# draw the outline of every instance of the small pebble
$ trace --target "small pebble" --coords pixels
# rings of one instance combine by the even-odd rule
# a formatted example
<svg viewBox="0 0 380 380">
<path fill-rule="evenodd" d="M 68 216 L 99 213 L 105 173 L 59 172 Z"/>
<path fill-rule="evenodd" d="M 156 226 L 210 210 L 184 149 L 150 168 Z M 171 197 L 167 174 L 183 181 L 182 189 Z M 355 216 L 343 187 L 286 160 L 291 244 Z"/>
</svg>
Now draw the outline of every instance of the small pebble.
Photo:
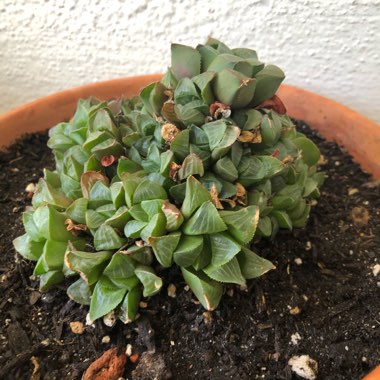
<svg viewBox="0 0 380 380">
<path fill-rule="evenodd" d="M 298 315 L 301 311 L 301 310 L 298 306 L 294 306 L 296 307 L 290 309 L 289 312 L 292 315 Z"/>
<path fill-rule="evenodd" d="M 142 309 L 143 309 L 147 308 L 148 304 L 146 302 L 142 301 L 139 303 L 139 307 Z"/>
<path fill-rule="evenodd" d="M 175 344 L 175 342 L 171 340 L 170 343 L 171 346 L 174 346 Z"/>
<path fill-rule="evenodd" d="M 84 333 L 85 329 L 85 328 L 82 322 L 78 321 L 73 321 L 75 322 L 70 322 L 70 328 L 73 333 L 76 334 L 80 335 Z"/>
<path fill-rule="evenodd" d="M 174 298 L 176 297 L 176 287 L 173 283 L 169 284 L 168 289 L 167 287 L 168 296 Z"/>
<path fill-rule="evenodd" d="M 26 186 L 25 191 L 25 192 L 30 193 L 34 193 L 36 189 L 36 185 L 34 183 L 30 183 Z"/>
<path fill-rule="evenodd" d="M 95 325 L 94 320 L 93 322 L 90 318 L 89 312 L 86 316 L 86 326 L 95 327 Z"/>
<path fill-rule="evenodd" d="M 298 257 L 294 259 L 295 264 L 300 266 L 300 264 L 301 266 L 303 262 L 301 258 Z"/>
<path fill-rule="evenodd" d="M 190 290 L 188 289 L 190 289 L 188 285 L 187 284 L 184 288 L 184 289 L 186 292 Z"/>
<path fill-rule="evenodd" d="M 42 339 L 41 344 L 44 346 L 49 346 L 50 344 L 50 340 L 48 338 L 43 340 Z"/>
<path fill-rule="evenodd" d="M 311 241 L 307 241 L 305 246 L 305 250 L 308 251 L 312 249 L 312 245 Z"/>
<path fill-rule="evenodd" d="M 301 337 L 299 333 L 297 331 L 296 333 L 291 335 L 291 342 L 293 345 L 297 345 L 302 338 Z"/>
<path fill-rule="evenodd" d="M 373 275 L 376 277 L 380 272 L 380 264 L 375 264 L 373 268 Z"/>
<path fill-rule="evenodd" d="M 116 321 L 116 319 L 114 311 L 111 311 L 103 317 L 103 321 L 105 325 L 109 327 L 113 327 L 115 325 Z"/>
<path fill-rule="evenodd" d="M 131 344 L 127 344 L 126 350 L 126 354 L 129 358 L 131 356 L 133 351 L 132 352 L 133 348 Z"/>
<path fill-rule="evenodd" d="M 317 362 L 308 355 L 303 355 L 299 356 L 295 355 L 287 362 L 290 366 L 292 371 L 302 378 L 309 380 L 314 380 L 317 378 L 318 366 Z"/>
<path fill-rule="evenodd" d="M 103 337 L 101 342 L 104 344 L 106 344 L 110 343 L 111 338 L 109 338 L 111 337 L 107 335 Z"/>
<path fill-rule="evenodd" d="M 369 219 L 370 217 L 367 209 L 363 207 L 354 207 L 351 212 L 351 216 L 354 224 L 356 227 L 362 227 L 368 224 Z"/>
<path fill-rule="evenodd" d="M 359 191 L 357 188 L 349 188 L 348 191 L 348 196 L 351 196 L 356 194 L 360 192 Z"/>
<path fill-rule="evenodd" d="M 229 288 L 231 289 L 228 289 L 226 293 L 227 293 L 228 296 L 233 297 L 234 293 L 234 289 L 233 288 Z"/>
</svg>

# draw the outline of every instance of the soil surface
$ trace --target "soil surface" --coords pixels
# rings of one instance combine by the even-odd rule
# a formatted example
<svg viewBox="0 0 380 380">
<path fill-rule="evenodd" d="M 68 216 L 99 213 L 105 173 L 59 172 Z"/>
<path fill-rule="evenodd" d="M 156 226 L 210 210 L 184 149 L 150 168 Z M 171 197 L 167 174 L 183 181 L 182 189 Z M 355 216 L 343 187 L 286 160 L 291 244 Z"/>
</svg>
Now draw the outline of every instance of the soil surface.
<svg viewBox="0 0 380 380">
<path fill-rule="evenodd" d="M 148 299 L 139 319 L 130 325 L 118 323 L 111 329 L 98 320 L 94 327 L 86 326 L 82 335 L 72 333 L 69 322 L 85 323 L 87 308 L 73 303 L 67 297 L 64 284 L 45 294 L 39 293 L 37 281 L 31 277 L 33 264 L 15 255 L 11 240 L 23 233 L 21 214 L 30 202 L 30 195 L 24 190 L 29 183 L 36 183 L 44 167 L 53 167 L 52 155 L 46 144 L 46 133 L 27 136 L 12 146 L 8 152 L 0 154 L 0 379 L 80 379 L 85 369 L 106 350 L 115 346 L 124 351 L 129 343 L 133 352 L 142 355 L 138 364 L 126 363 L 125 379 L 288 379 L 299 379 L 292 371 L 287 361 L 295 355 L 308 355 L 318 363 L 318 379 L 359 379 L 380 362 L 380 274 L 374 275 L 373 268 L 380 260 L 380 190 L 349 156 L 333 143 L 324 141 L 300 122 L 298 127 L 308 134 L 319 146 L 325 158 L 323 169 L 328 175 L 317 206 L 313 208 L 307 228 L 279 233 L 275 242 L 261 241 L 256 246 L 256 251 L 273 262 L 278 268 L 250 284 L 247 292 L 233 286 L 228 289 L 218 309 L 212 313 L 207 313 L 195 303 L 176 269 L 162 271 L 166 284 L 160 295 Z M 176 297 L 168 296 L 167 287 L 170 283 L 176 286 Z"/>
</svg>

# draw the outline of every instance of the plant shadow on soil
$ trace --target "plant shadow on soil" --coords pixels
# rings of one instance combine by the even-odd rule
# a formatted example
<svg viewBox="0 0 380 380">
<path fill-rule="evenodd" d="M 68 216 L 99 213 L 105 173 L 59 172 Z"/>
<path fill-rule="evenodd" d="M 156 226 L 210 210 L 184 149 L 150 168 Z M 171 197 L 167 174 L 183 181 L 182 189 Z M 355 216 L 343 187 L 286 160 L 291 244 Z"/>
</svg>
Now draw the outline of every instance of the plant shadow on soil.
<svg viewBox="0 0 380 380">
<path fill-rule="evenodd" d="M 289 232 L 281 232 L 274 242 L 264 240 L 255 245 L 255 251 L 273 262 L 278 268 L 259 279 L 249 282 L 248 291 L 242 291 L 237 287 L 229 287 L 218 309 L 210 315 L 194 302 L 190 291 L 186 291 L 183 279 L 176 268 L 160 272 L 166 283 L 160 294 L 149 299 L 138 320 L 125 326 L 120 322 L 112 329 L 97 320 L 95 328 L 87 326 L 82 336 L 71 333 L 69 322 L 77 321 L 85 322 L 88 307 L 82 307 L 67 299 L 65 283 L 45 294 L 38 293 L 38 282 L 31 279 L 33 264 L 15 255 L 11 240 L 23 233 L 21 214 L 31 200 L 24 188 L 28 183 L 37 181 L 42 174 L 42 167 L 53 167 L 52 154 L 46 146 L 47 133 L 29 135 L 18 141 L 6 153 L 0 153 L 0 202 L 2 227 L 0 231 L 0 379 L 30 379 L 34 368 L 39 364 L 42 379 L 79 379 L 90 363 L 110 347 L 117 346 L 124 350 L 128 343 L 138 355 L 148 349 L 156 353 L 151 357 L 165 361 L 157 378 L 190 379 L 296 379 L 287 363 L 292 356 L 306 354 L 318 362 L 320 379 L 358 379 L 380 362 L 380 306 L 379 297 L 380 275 L 374 276 L 371 269 L 380 259 L 380 191 L 378 185 L 368 186 L 370 179 L 348 155 L 334 143 L 326 142 L 301 122 L 297 126 L 317 143 L 326 159 L 322 168 L 328 175 L 317 206 L 313 208 L 307 227 Z M 368 221 L 353 223 L 352 214 L 353 207 L 362 207 L 370 213 Z M 131 375 L 135 365 L 128 363 L 124 377 L 131 379 L 149 379 L 143 368 Z M 175 298 L 167 296 L 167 285 L 174 283 L 177 289 Z M 297 344 L 292 344 L 292 335 L 298 333 L 300 338 Z M 102 337 L 109 335 L 110 343 L 102 343 Z"/>
</svg>

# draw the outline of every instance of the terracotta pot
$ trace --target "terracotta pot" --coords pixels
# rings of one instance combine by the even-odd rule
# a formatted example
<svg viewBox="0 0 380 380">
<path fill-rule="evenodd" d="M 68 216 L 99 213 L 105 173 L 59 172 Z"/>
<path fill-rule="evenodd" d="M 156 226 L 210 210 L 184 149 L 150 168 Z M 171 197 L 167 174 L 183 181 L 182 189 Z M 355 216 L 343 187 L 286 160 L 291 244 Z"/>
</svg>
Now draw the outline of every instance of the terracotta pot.
<svg viewBox="0 0 380 380">
<path fill-rule="evenodd" d="M 370 373 L 361 380 L 379 380 L 380 378 L 380 365 L 379 365 Z"/>
<path fill-rule="evenodd" d="M 303 120 L 321 133 L 326 139 L 335 141 L 347 149 L 364 170 L 372 174 L 375 179 L 380 179 L 380 160 L 377 155 L 380 150 L 380 126 L 361 115 L 334 101 L 307 91 L 292 86 L 282 85 L 278 94 L 286 105 L 290 116 Z M 138 94 L 144 86 L 159 79 L 162 75 L 152 75 L 124 78 L 91 84 L 60 92 L 37 100 L 10 111 L 0 116 L 0 147 L 5 147 L 25 133 L 45 130 L 64 120 L 68 120 L 73 114 L 78 99 L 93 96 L 103 100 L 124 96 L 127 97 Z"/>
</svg>

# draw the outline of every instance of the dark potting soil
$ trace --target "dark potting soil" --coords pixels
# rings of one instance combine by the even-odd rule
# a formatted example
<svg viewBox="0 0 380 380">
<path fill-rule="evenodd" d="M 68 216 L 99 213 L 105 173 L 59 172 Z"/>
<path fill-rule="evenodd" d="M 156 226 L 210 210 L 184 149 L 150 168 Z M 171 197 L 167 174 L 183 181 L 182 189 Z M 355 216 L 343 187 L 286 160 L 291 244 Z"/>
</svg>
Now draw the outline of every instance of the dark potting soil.
<svg viewBox="0 0 380 380">
<path fill-rule="evenodd" d="M 20 214 L 30 202 L 30 196 L 25 191 L 26 184 L 36 183 L 44 167 L 53 167 L 52 155 L 46 144 L 47 134 L 29 135 L 18 141 L 5 153 L 0 153 L 0 209 L 1 217 L 0 240 L 0 379 L 79 379 L 90 363 L 110 347 L 117 346 L 123 349 L 130 343 L 137 355 L 149 350 L 155 353 L 145 357 L 132 375 L 137 364 L 127 363 L 124 378 L 131 379 L 221 379 L 298 379 L 287 363 L 293 355 L 308 355 L 318 362 L 318 379 L 358 379 L 380 362 L 380 275 L 374 276 L 373 267 L 380 259 L 380 189 L 337 144 L 324 141 L 300 122 L 298 126 L 318 144 L 325 158 L 323 169 L 328 175 L 317 206 L 313 208 L 307 227 L 279 234 L 274 242 L 262 241 L 256 245 L 256 251 L 273 262 L 277 268 L 258 280 L 249 282 L 248 291 L 229 287 L 218 309 L 212 313 L 205 313 L 201 306 L 196 304 L 175 267 L 162 273 L 166 284 L 160 295 L 148 299 L 139 319 L 130 325 L 118 323 L 111 329 L 98 320 L 95 327 L 86 326 L 83 335 L 73 334 L 69 324 L 75 320 L 84 323 L 88 307 L 81 307 L 68 299 L 64 284 L 45 294 L 38 292 L 38 282 L 31 278 L 33 264 L 15 255 L 11 240 L 23 233 Z M 169 284 L 176 285 L 176 297 L 169 297 L 166 290 Z"/>
</svg>

